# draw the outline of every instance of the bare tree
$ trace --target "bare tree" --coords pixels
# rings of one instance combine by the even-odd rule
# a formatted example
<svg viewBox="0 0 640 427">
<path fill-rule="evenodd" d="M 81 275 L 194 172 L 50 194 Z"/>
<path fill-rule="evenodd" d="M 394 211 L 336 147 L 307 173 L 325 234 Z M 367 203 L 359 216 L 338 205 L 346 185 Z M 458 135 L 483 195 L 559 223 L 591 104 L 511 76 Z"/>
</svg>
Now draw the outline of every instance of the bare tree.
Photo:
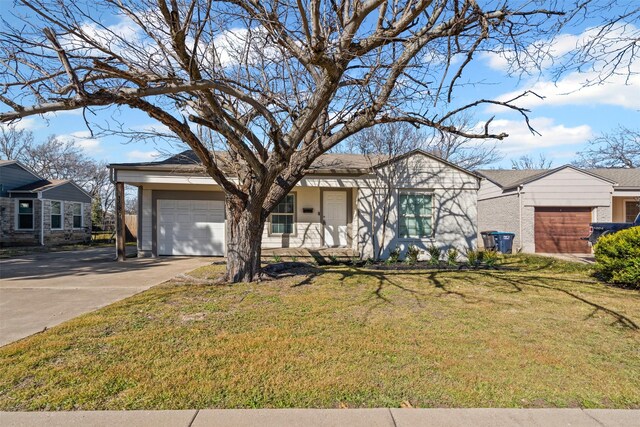
<svg viewBox="0 0 640 427">
<path fill-rule="evenodd" d="M 512 169 L 518 170 L 531 169 L 549 169 L 552 164 L 552 160 L 548 159 L 541 153 L 537 159 L 533 157 L 528 155 L 524 155 L 517 159 L 511 159 Z"/>
<path fill-rule="evenodd" d="M 45 179 L 68 179 L 73 180 L 82 187 L 87 187 L 91 179 L 96 166 L 95 161 L 87 156 L 80 147 L 76 145 L 73 141 L 63 141 L 54 135 L 48 137 L 46 141 L 38 144 L 33 144 L 26 146 L 22 153 L 18 158 L 23 164 Z"/>
<path fill-rule="evenodd" d="M 503 157 L 498 151 L 496 141 L 480 140 L 472 141 L 468 138 L 457 134 L 435 131 L 431 137 L 426 139 L 426 141 L 421 148 L 441 158 L 464 168 L 471 170 L 500 161 Z M 470 133 L 474 126 L 472 116 L 464 113 L 455 119 L 455 128 L 463 129 Z"/>
<path fill-rule="evenodd" d="M 22 157 L 26 151 L 27 148 L 33 145 L 33 132 L 23 129 L 17 129 L 13 126 L 0 126 L 0 158 L 6 160 L 16 160 Z"/>
<path fill-rule="evenodd" d="M 0 39 L 0 101 L 8 108 L 0 114 L 3 123 L 46 112 L 106 106 L 124 106 L 143 111 L 164 125 L 196 153 L 204 170 L 225 190 L 227 226 L 227 279 L 234 282 L 256 280 L 260 271 L 261 234 L 269 213 L 303 176 L 315 158 L 361 130 L 383 123 L 410 122 L 469 138 L 505 138 L 505 133 L 491 133 L 491 118 L 483 129 L 467 133 L 448 124 L 452 117 L 482 105 L 497 104 L 526 115 L 526 111 L 515 104 L 520 97 L 505 101 L 478 99 L 468 104 L 453 103 L 453 94 L 466 67 L 480 51 L 523 51 L 531 42 L 549 34 L 561 12 L 538 7 L 536 2 L 526 3 L 505 1 L 489 7 L 472 0 L 378 0 L 282 2 L 278 0 L 176 1 L 141 0 L 133 2 L 102 0 L 67 2 L 49 0 L 18 0 L 24 19 L 17 25 L 4 21 Z M 228 153 L 218 157 L 199 136 L 198 127 L 205 129 Z M 107 26 L 103 17 L 123 17 L 123 26 Z M 452 58 L 457 54 L 463 59 L 455 66 Z"/>
<path fill-rule="evenodd" d="M 562 26 L 572 25 L 594 18 L 602 23 L 589 29 L 583 38 L 578 40 L 575 47 L 560 58 L 551 58 L 555 64 L 554 71 L 556 79 L 571 71 L 583 72 L 590 72 L 593 77 L 585 82 L 586 85 L 599 85 L 614 76 L 623 76 L 629 83 L 629 77 L 639 72 L 636 62 L 640 49 L 640 5 L 637 1 L 619 0 L 587 0 L 578 4 L 576 8 L 561 21 Z M 554 55 L 547 51 L 547 55 Z"/>
<path fill-rule="evenodd" d="M 44 143 L 35 143 L 32 131 L 8 127 L 0 127 L 0 157 L 12 160 L 17 160 L 45 179 L 71 179 L 82 187 L 95 199 L 100 201 L 103 215 L 113 209 L 114 199 L 114 190 L 109 178 L 109 171 L 105 162 L 97 162 L 85 154 L 81 148 L 72 141 L 63 141 L 55 136 L 50 136 Z"/>
<path fill-rule="evenodd" d="M 631 168 L 635 168 L 640 167 L 640 131 L 623 126 L 619 126 L 615 131 L 601 135 L 589 141 L 587 149 L 579 153 L 579 159 L 574 163 L 580 167 L 601 168 L 610 168 L 614 167 Z"/>
</svg>

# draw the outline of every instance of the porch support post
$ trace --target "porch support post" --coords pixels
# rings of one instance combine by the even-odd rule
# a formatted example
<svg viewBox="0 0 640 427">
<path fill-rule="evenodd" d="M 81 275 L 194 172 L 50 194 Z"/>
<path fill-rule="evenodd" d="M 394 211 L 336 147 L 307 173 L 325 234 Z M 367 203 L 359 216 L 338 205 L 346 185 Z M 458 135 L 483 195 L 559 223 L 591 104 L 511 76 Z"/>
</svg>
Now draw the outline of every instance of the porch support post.
<svg viewBox="0 0 640 427">
<path fill-rule="evenodd" d="M 116 200 L 115 198 L 116 234 L 116 243 L 117 261 L 125 261 L 126 257 L 125 250 L 125 241 L 126 237 L 125 228 L 125 207 L 124 182 L 116 182 L 115 186 Z"/>
</svg>

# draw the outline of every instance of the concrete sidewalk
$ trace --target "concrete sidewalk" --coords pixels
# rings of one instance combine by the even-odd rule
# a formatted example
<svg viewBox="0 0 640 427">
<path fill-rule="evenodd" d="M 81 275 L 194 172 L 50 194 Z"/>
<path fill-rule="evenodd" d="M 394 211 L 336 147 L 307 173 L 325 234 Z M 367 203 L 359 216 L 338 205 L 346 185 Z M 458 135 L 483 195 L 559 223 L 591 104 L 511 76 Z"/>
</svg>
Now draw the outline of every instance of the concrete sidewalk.
<svg viewBox="0 0 640 427">
<path fill-rule="evenodd" d="M 179 426 L 188 427 L 211 426 L 221 427 L 240 426 L 258 426 L 262 427 L 293 426 L 327 427 L 332 426 L 369 427 L 440 426 L 444 427 L 463 426 L 486 427 L 535 426 L 636 427 L 640 426 L 640 410 L 534 409 L 379 409 L 296 409 L 210 410 L 153 411 L 21 412 L 0 412 L 0 426 L 9 427 L 46 425 L 52 427 L 84 426 L 103 427 L 120 425 L 133 426 Z"/>
</svg>

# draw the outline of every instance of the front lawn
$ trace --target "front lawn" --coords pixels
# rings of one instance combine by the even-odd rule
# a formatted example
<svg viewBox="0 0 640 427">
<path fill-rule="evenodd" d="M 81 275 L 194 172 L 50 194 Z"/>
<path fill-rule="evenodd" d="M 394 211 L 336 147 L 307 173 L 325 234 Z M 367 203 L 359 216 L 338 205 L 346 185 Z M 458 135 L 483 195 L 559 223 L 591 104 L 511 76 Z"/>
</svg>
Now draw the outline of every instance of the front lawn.
<svg viewBox="0 0 640 427">
<path fill-rule="evenodd" d="M 0 410 L 143 409 L 301 407 L 640 407 L 640 291 L 617 289 L 594 281 L 587 266 L 536 257 L 513 256 L 502 261 L 501 270 L 455 271 L 383 271 L 341 266 L 322 267 L 308 275 L 285 278 L 269 282 L 227 286 L 179 283 L 166 284 L 0 349 Z M 216 277 L 223 266 L 210 266 L 191 273 L 198 278 Z"/>
</svg>

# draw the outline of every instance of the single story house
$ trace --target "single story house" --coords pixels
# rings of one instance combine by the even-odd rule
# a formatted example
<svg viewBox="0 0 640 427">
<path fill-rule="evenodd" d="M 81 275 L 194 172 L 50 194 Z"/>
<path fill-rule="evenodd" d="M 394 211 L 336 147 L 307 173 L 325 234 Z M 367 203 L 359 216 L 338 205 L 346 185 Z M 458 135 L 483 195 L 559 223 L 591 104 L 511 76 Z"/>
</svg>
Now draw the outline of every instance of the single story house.
<svg viewBox="0 0 640 427">
<path fill-rule="evenodd" d="M 425 249 L 433 244 L 443 249 L 454 247 L 463 252 L 469 248 L 477 248 L 477 196 L 480 180 L 477 175 L 423 151 L 416 150 L 407 154 L 389 159 L 374 159 L 363 155 L 345 154 L 325 154 L 316 160 L 303 178 L 273 211 L 266 223 L 262 240 L 263 248 L 305 248 L 310 249 L 330 247 L 351 248 L 365 258 L 380 254 L 384 257 L 397 246 L 404 250 L 411 244 Z M 122 183 L 138 187 L 138 256 L 185 255 L 204 255 L 223 256 L 226 251 L 224 193 L 211 177 L 206 174 L 192 151 L 185 152 L 158 162 L 111 164 L 112 180 L 117 184 Z"/>
<path fill-rule="evenodd" d="M 91 237 L 91 196 L 73 181 L 67 180 L 45 180 L 19 162 L 10 160 L 0 160 L 0 246 L 22 246 L 53 245 L 89 241 Z"/>
<path fill-rule="evenodd" d="M 583 169 L 568 165 L 553 169 L 543 170 L 481 170 L 476 172 L 482 177 L 478 200 L 479 231 L 493 230 L 515 232 L 514 249 L 529 253 L 591 253 L 592 249 L 586 241 L 579 239 L 589 235 L 589 223 L 594 222 L 632 222 L 639 211 L 640 191 L 640 169 L 613 168 L 609 169 Z"/>
</svg>

